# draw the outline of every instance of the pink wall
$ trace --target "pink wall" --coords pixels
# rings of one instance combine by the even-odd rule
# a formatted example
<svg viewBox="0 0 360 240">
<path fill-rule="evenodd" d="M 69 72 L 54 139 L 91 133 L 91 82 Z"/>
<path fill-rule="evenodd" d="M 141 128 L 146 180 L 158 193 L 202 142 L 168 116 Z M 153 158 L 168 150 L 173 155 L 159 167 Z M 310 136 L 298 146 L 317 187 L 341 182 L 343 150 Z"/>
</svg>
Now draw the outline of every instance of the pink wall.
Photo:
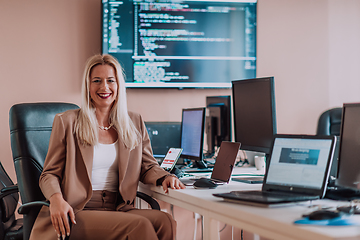
<svg viewBox="0 0 360 240">
<path fill-rule="evenodd" d="M 319 0 L 315 1 L 307 0 L 302 1 L 292 0 L 274 0 L 270 1 L 260 1 L 258 7 L 258 47 L 257 51 L 258 61 L 257 72 L 259 76 L 275 75 L 275 89 L 278 131 L 282 133 L 304 133 L 315 134 L 317 119 L 321 112 L 328 108 L 328 95 L 329 91 L 328 82 L 328 73 L 329 69 L 328 62 L 329 53 L 328 46 L 328 33 L 329 27 L 328 23 L 327 0 Z"/>
<path fill-rule="evenodd" d="M 332 18 L 329 18 L 329 25 L 332 26 L 329 30 L 329 88 L 330 92 L 329 99 L 330 105 L 337 105 L 344 102 L 360 102 L 360 30 L 360 1 L 356 0 L 348 1 L 343 1 L 331 0 L 329 6 L 329 14 Z"/>
</svg>

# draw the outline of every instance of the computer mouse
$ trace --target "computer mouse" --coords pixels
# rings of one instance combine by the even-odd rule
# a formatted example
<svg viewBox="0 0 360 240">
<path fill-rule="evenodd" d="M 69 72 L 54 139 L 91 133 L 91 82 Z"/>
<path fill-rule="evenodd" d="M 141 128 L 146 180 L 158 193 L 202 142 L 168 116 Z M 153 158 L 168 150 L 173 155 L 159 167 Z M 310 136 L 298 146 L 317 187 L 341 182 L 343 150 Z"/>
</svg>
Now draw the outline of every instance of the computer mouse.
<svg viewBox="0 0 360 240">
<path fill-rule="evenodd" d="M 197 179 L 193 184 L 194 187 L 197 188 L 216 188 L 217 186 L 216 182 L 215 184 L 211 179 L 203 178 L 199 178 L 201 179 Z"/>
<path fill-rule="evenodd" d="M 324 210 L 317 210 L 313 212 L 312 212 L 309 214 L 307 216 L 309 220 L 330 220 L 335 218 L 340 217 L 341 213 L 340 213 L 336 211 Z"/>
</svg>

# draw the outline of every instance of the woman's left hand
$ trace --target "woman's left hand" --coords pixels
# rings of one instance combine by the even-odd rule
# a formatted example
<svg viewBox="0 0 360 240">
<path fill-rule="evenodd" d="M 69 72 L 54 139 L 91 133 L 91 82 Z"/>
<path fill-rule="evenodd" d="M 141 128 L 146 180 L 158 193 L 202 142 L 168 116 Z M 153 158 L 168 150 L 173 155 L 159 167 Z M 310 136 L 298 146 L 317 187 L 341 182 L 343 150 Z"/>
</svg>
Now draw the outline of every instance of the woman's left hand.
<svg viewBox="0 0 360 240">
<path fill-rule="evenodd" d="M 166 176 L 162 184 L 162 186 L 166 194 L 168 191 L 169 186 L 172 189 L 184 189 L 186 188 L 184 184 L 176 177 L 172 175 L 167 175 L 169 176 Z"/>
</svg>

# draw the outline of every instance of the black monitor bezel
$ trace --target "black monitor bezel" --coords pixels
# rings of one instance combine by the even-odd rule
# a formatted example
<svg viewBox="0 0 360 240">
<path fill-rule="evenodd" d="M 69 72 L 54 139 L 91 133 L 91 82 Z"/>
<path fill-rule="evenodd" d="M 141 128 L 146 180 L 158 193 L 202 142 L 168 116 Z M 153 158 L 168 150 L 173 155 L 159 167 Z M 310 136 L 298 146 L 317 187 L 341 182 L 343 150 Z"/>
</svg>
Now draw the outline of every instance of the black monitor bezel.
<svg viewBox="0 0 360 240">
<path fill-rule="evenodd" d="M 165 122 L 146 121 L 145 124 L 151 143 L 154 158 L 164 158 L 167 152 L 170 147 L 180 148 L 180 140 L 181 122 L 173 122 L 163 121 Z M 165 145 L 158 145 L 155 143 L 159 143 L 159 141 L 167 141 Z M 153 134 L 154 127 L 156 131 L 156 134 Z"/>
<path fill-rule="evenodd" d="M 268 155 L 271 153 L 271 149 L 273 137 L 277 132 L 276 112 L 275 93 L 275 88 L 274 77 L 264 77 L 260 78 L 257 78 L 240 80 L 236 80 L 232 81 L 232 90 L 233 108 L 234 130 L 235 141 L 237 142 L 241 142 L 241 149 L 244 150 L 259 152 L 262 152 Z M 236 107 L 235 92 L 234 85 L 243 84 L 247 84 L 255 81 L 258 82 L 266 82 L 270 84 L 270 89 L 269 87 L 270 95 L 270 105 L 269 107 L 271 111 L 271 116 L 272 136 L 269 136 L 269 145 L 267 146 L 258 146 L 250 145 L 245 142 L 241 141 L 237 135 L 237 126 L 236 115 L 235 110 L 236 112 Z"/>
<path fill-rule="evenodd" d="M 341 121 L 340 133 L 339 140 L 339 147 L 338 162 L 337 175 L 336 182 L 336 186 L 351 189 L 358 192 L 360 189 L 359 189 L 353 185 L 348 184 L 348 182 L 345 182 L 341 180 L 341 176 L 340 174 L 342 162 L 345 161 L 341 159 L 341 155 L 343 150 L 343 137 L 345 122 L 346 109 L 353 107 L 356 107 L 360 109 L 360 102 L 358 103 L 343 103 Z"/>
<path fill-rule="evenodd" d="M 180 139 L 180 144 L 182 144 L 183 130 L 183 118 L 184 112 L 189 111 L 202 111 L 202 117 L 203 121 L 202 122 L 201 135 L 200 148 L 198 156 L 196 156 L 185 154 L 181 154 L 181 157 L 185 159 L 188 159 L 198 161 L 202 161 L 203 159 L 203 152 L 204 140 L 205 124 L 206 108 L 202 107 L 200 108 L 186 108 L 182 109 L 182 117 L 181 126 Z"/>
<path fill-rule="evenodd" d="M 221 141 L 231 141 L 232 134 L 231 129 L 231 96 L 229 95 L 222 95 L 220 96 L 206 96 L 206 106 L 207 110 L 209 110 L 206 117 L 212 117 L 211 112 L 208 108 L 212 105 L 223 104 L 226 108 L 223 115 L 227 115 L 225 116 L 220 116 L 225 118 L 225 124 L 226 134 Z M 209 129 L 206 129 L 207 140 L 208 142 L 210 137 L 211 137 L 212 141 L 214 136 L 209 136 L 210 132 Z M 213 153 L 214 149 L 209 149 L 210 146 L 208 146 L 208 153 Z M 220 147 L 221 143 L 222 142 L 219 142 L 217 147 Z"/>
</svg>

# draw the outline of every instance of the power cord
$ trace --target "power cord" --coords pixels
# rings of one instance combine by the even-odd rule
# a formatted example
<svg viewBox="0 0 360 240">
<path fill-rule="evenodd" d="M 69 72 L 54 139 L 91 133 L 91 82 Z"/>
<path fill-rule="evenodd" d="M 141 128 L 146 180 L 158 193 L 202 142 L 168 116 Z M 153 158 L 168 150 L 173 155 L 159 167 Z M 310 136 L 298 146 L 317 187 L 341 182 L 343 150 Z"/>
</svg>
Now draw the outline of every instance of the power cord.
<svg viewBox="0 0 360 240">
<path fill-rule="evenodd" d="M 223 228 L 220 230 L 219 229 L 219 233 L 223 231 L 227 226 L 227 224 L 225 224 Z"/>
<path fill-rule="evenodd" d="M 241 161 L 239 161 L 234 165 L 237 167 L 241 167 L 245 165 L 246 164 L 250 164 L 248 160 L 249 159 L 245 159 Z"/>
<path fill-rule="evenodd" d="M 239 150 L 237 157 L 237 162 L 235 164 L 236 167 L 241 167 L 245 165 L 246 164 L 250 164 L 248 160 L 246 152 L 243 150 Z"/>
</svg>

